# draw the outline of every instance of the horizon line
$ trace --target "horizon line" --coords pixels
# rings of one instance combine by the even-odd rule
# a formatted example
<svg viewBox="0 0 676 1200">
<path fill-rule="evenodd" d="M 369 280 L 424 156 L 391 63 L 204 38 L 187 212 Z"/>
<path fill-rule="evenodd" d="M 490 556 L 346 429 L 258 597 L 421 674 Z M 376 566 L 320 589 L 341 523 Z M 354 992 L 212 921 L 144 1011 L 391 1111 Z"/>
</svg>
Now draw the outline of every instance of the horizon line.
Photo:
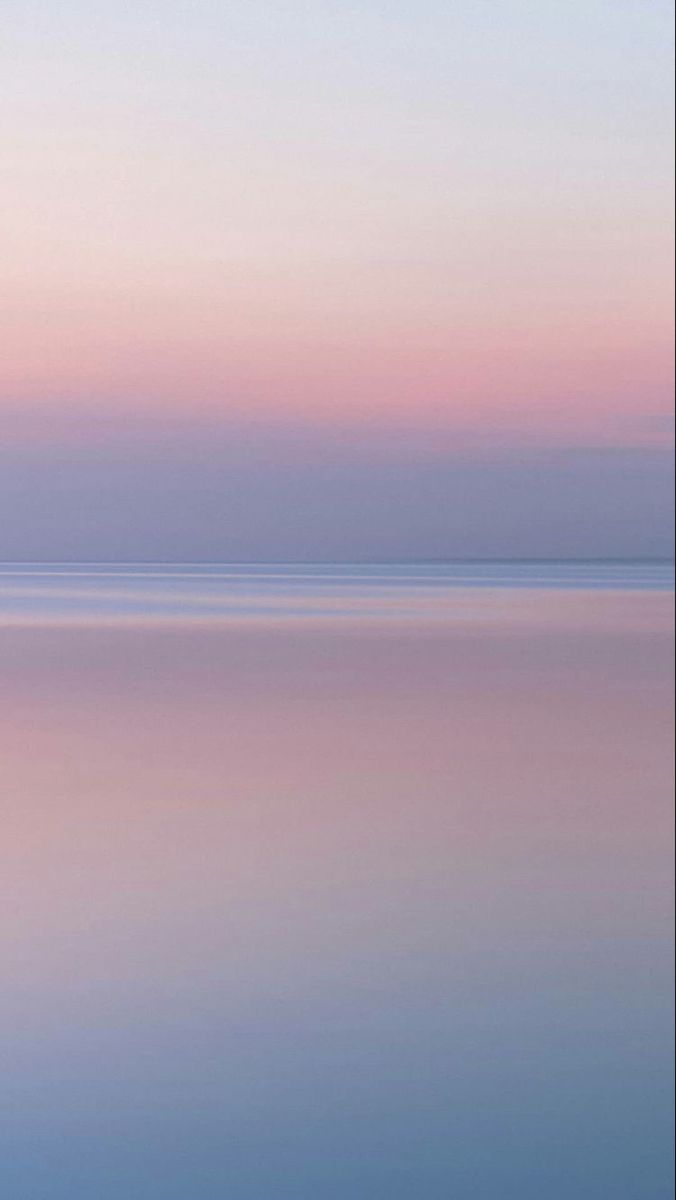
<svg viewBox="0 0 676 1200">
<path fill-rule="evenodd" d="M 366 558 L 326 559 L 315 558 L 253 559 L 139 559 L 16 559 L 0 560 L 0 567 L 15 566 L 255 566 L 380 566 L 423 565 L 540 564 L 597 564 L 618 565 L 633 564 L 656 565 L 676 565 L 674 556 L 483 556 L 435 557 L 431 556 L 416 558 Z"/>
</svg>

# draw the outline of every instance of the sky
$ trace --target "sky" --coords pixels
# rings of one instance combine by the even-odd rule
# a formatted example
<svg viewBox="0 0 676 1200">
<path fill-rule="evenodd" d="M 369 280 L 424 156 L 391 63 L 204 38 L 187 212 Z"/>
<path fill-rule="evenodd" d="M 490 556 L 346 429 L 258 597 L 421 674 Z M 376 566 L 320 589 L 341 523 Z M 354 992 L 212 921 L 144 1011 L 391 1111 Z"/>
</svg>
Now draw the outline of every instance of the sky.
<svg viewBox="0 0 676 1200">
<path fill-rule="evenodd" d="M 152 560 L 664 555 L 671 552 L 671 4 L 658 0 L 417 0 L 230 0 L 138 0 L 130 2 L 5 0 L 0 17 L 2 170 L 0 422 L 0 559 Z"/>
</svg>

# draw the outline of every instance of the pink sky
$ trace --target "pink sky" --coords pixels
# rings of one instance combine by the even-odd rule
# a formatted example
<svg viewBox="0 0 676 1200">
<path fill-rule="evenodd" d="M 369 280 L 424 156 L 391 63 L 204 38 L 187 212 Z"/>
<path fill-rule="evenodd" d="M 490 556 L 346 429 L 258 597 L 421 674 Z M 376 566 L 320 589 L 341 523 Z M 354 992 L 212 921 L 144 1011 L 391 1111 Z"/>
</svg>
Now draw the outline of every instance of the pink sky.
<svg viewBox="0 0 676 1200">
<path fill-rule="evenodd" d="M 574 1 L 559 12 L 556 6 L 449 4 L 428 0 L 421 7 L 284 3 L 146 3 L 123 10 L 105 2 L 54 7 L 11 1 L 5 7 L 3 234 L 0 298 L 4 351 L 0 365 L 0 436 L 21 454 L 87 444 L 98 454 L 102 428 L 178 425 L 195 430 L 250 421 L 264 432 L 307 427 L 311 454 L 317 429 L 351 442 L 410 439 L 433 454 L 481 449 L 656 448 L 667 443 L 672 383 L 669 5 Z"/>
</svg>

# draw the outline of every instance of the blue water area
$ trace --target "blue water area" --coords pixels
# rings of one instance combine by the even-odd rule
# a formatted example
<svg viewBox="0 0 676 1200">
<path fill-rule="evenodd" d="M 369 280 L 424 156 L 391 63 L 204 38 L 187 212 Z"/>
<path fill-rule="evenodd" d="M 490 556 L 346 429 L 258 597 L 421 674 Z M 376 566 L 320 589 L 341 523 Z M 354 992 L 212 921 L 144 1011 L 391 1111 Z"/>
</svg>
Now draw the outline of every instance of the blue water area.
<svg viewBox="0 0 676 1200">
<path fill-rule="evenodd" d="M 502 593 L 506 590 L 664 592 L 674 588 L 674 564 L 660 561 L 566 562 L 545 561 L 469 562 L 441 563 L 202 564 L 8 563 L 0 565 L 0 619 L 159 618 L 290 617 L 294 616 L 361 617 L 433 615 L 452 618 L 459 610 L 460 598 L 475 591 Z"/>
<path fill-rule="evenodd" d="M 5 565 L 0 575 L 1 1037 L 0 1200 L 668 1200 L 672 1195 L 672 704 L 671 567 L 658 563 L 438 563 L 385 565 Z"/>
</svg>

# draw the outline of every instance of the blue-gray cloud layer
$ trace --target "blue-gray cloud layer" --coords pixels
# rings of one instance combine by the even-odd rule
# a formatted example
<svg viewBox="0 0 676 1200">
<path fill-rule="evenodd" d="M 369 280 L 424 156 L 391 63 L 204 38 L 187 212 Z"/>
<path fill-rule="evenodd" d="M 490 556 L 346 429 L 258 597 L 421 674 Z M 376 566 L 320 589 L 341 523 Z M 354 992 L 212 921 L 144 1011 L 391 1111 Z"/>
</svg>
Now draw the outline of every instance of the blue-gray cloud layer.
<svg viewBox="0 0 676 1200">
<path fill-rule="evenodd" d="M 360 439 L 308 428 L 278 430 L 222 423 L 196 427 L 136 421 L 124 427 L 117 423 L 84 431 L 60 426 L 52 436 L 13 436 L 0 446 L 0 557 L 5 560 L 244 560 L 406 558 L 461 556 L 669 556 L 672 543 L 672 465 L 669 451 L 655 448 L 580 447 L 464 448 L 430 437 L 391 435 L 385 440 L 372 430 Z"/>
</svg>

